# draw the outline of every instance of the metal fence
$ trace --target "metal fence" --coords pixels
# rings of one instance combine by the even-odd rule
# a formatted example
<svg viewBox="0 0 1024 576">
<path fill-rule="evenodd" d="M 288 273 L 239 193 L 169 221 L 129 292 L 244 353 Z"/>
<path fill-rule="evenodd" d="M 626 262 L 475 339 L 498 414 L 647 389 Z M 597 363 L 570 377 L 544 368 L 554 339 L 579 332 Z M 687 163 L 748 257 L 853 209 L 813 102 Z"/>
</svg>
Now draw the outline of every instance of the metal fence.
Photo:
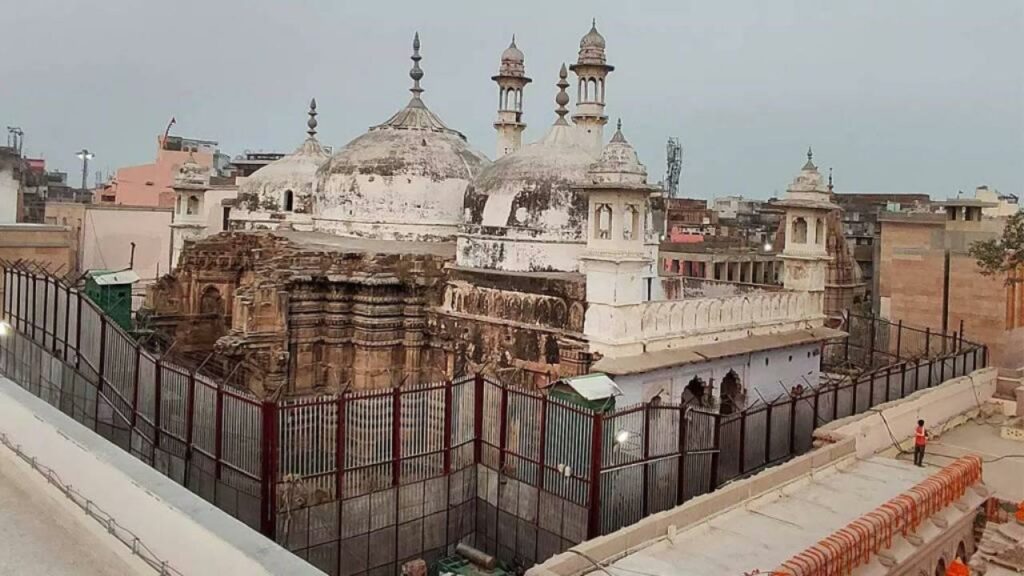
<svg viewBox="0 0 1024 576">
<path fill-rule="evenodd" d="M 331 575 L 393 574 L 402 562 L 411 558 L 440 559 L 461 542 L 470 543 L 514 565 L 529 566 L 590 537 L 604 534 L 811 449 L 813 429 L 985 366 L 988 350 L 957 335 L 938 335 L 869 317 L 847 316 L 848 339 L 826 346 L 823 364 L 840 379 L 727 414 L 679 403 L 648 403 L 600 413 L 532 391 L 513 387 L 479 376 L 418 386 L 269 402 L 212 380 L 143 350 L 83 296 L 57 279 L 10 266 L 4 270 L 3 315 L 16 329 L 0 342 L 0 372 Z"/>
</svg>

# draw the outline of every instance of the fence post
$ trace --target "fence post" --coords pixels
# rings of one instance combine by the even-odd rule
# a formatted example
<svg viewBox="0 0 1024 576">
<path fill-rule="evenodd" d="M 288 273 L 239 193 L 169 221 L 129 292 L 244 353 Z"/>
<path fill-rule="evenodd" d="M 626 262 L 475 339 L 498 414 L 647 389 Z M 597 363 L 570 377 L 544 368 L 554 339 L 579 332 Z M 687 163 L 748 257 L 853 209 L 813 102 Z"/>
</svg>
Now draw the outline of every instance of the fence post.
<svg viewBox="0 0 1024 576">
<path fill-rule="evenodd" d="M 76 335 L 75 358 L 75 366 L 76 370 L 80 370 L 81 366 L 81 342 L 82 320 L 82 298 L 80 292 L 76 292 Z"/>
<path fill-rule="evenodd" d="M 982 363 L 983 367 L 987 367 L 988 363 L 988 347 L 989 346 L 985 345 L 982 348 Z"/>
<path fill-rule="evenodd" d="M 69 287 L 65 287 L 65 322 L 64 337 L 63 358 L 64 362 L 67 362 L 70 345 L 69 339 L 70 317 L 70 311 L 71 293 Z"/>
<path fill-rule="evenodd" d="M 31 339 L 35 342 L 37 329 L 36 306 L 36 298 L 37 294 L 35 273 L 29 276 L 31 292 L 31 300 L 25 302 L 28 306 L 31 317 L 30 323 L 31 325 Z"/>
<path fill-rule="evenodd" d="M 600 535 L 601 529 L 601 519 L 600 476 L 603 452 L 603 417 L 601 413 L 595 412 L 592 416 L 591 456 L 590 460 L 589 483 L 588 538 L 593 538 Z"/>
<path fill-rule="evenodd" d="M 838 420 L 838 404 L 841 381 L 834 386 L 834 393 L 832 421 Z M 851 383 L 853 380 L 851 377 Z"/>
<path fill-rule="evenodd" d="M 347 419 L 347 398 L 348 394 L 347 391 L 337 396 L 337 407 L 335 439 L 336 447 L 335 451 L 336 469 L 335 487 L 336 497 L 339 501 L 343 499 L 345 464 L 345 450 Z M 339 519 L 341 512 L 341 508 L 339 505 Z"/>
<path fill-rule="evenodd" d="M 504 474 L 506 469 L 507 457 L 506 451 L 507 447 L 508 408 L 508 388 L 503 384 L 500 389 L 499 426 L 499 447 L 498 468 L 499 474 Z"/>
<path fill-rule="evenodd" d="M 874 366 L 873 361 L 875 349 L 875 341 L 876 323 L 874 314 L 872 311 L 871 317 L 869 341 L 869 360 L 868 364 L 869 368 Z"/>
<path fill-rule="evenodd" d="M 740 428 L 739 451 L 739 474 L 742 476 L 745 472 L 745 459 L 746 429 L 747 411 L 745 408 L 740 414 Z"/>
<path fill-rule="evenodd" d="M 906 397 L 905 381 L 906 371 L 906 364 L 904 361 L 901 365 L 901 375 L 900 379 L 901 391 L 900 397 L 901 399 Z"/>
<path fill-rule="evenodd" d="M 901 346 L 903 326 L 903 321 L 901 318 L 898 322 L 897 338 L 896 355 L 896 359 L 899 363 L 901 359 Z"/>
<path fill-rule="evenodd" d="M 135 364 L 133 380 L 132 405 L 131 424 L 131 429 L 129 432 L 129 448 L 131 445 L 131 437 L 136 427 L 138 410 L 139 388 L 139 374 L 141 363 L 141 346 L 135 343 Z"/>
<path fill-rule="evenodd" d="M 886 381 L 885 379 L 886 387 L 886 391 L 885 396 L 886 402 L 891 401 L 891 366 L 886 366 Z"/>
<path fill-rule="evenodd" d="M 648 462 L 649 454 L 650 414 L 649 402 L 645 402 L 643 408 L 643 430 L 641 440 L 643 442 L 642 451 L 642 480 L 643 484 L 641 493 L 642 499 L 642 517 L 646 517 L 649 513 L 649 466 Z"/>
<path fill-rule="evenodd" d="M 791 455 L 795 455 L 797 451 L 796 448 L 796 433 L 797 407 L 798 397 L 791 396 L 790 401 L 790 413 L 789 450 Z M 812 433 L 813 431 L 813 425 L 812 427 Z"/>
<path fill-rule="evenodd" d="M 216 412 L 215 417 L 215 443 L 214 447 L 215 457 L 215 478 L 218 482 L 221 478 L 222 472 L 223 436 L 223 393 L 222 384 L 218 383 L 216 390 L 216 395 L 215 408 Z M 215 485 L 215 496 L 216 494 L 216 483 Z"/>
<path fill-rule="evenodd" d="M 818 427 L 818 422 L 820 419 L 819 415 L 820 399 L 821 391 L 820 387 L 815 387 L 815 394 L 813 402 L 813 406 L 812 431 L 813 436 L 813 430 Z"/>
<path fill-rule="evenodd" d="M 689 408 L 684 404 L 680 404 L 679 409 L 679 459 L 677 465 L 677 495 L 676 502 L 678 506 L 685 502 L 686 486 L 686 468 L 688 416 Z"/>
<path fill-rule="evenodd" d="M 262 436 L 261 440 L 262 464 L 261 483 L 262 487 L 260 532 L 271 539 L 276 541 L 276 508 L 277 442 L 277 405 L 272 401 L 263 401 L 262 406 Z"/>
<path fill-rule="evenodd" d="M 49 293 L 49 285 L 50 283 L 48 278 L 44 277 L 44 292 L 42 327 L 42 348 L 46 349 L 46 342 L 49 311 L 47 305 Z"/>
<path fill-rule="evenodd" d="M 541 394 L 541 410 L 539 428 L 540 439 L 539 446 L 539 471 L 538 484 L 540 489 L 543 490 L 545 486 L 546 466 L 546 449 L 548 398 L 546 394 Z"/>
<path fill-rule="evenodd" d="M 482 444 L 483 422 L 484 388 L 484 380 L 481 374 L 477 373 L 474 378 L 474 463 L 480 463 L 482 460 Z"/>
<path fill-rule="evenodd" d="M 931 333 L 930 330 L 930 326 L 926 326 L 925 331 L 925 352 L 924 356 L 927 358 L 930 357 L 930 337 Z"/>
<path fill-rule="evenodd" d="M 104 383 L 106 340 L 106 316 L 99 312 L 100 324 L 99 359 L 98 360 L 98 377 L 97 392 L 95 406 L 94 429 L 99 424 L 99 407 L 101 399 L 103 395 Z"/>
<path fill-rule="evenodd" d="M 945 381 L 945 336 L 943 339 L 944 344 L 944 348 L 943 355 L 939 357 L 940 367 L 940 378 L 938 384 L 940 384 Z"/>
<path fill-rule="evenodd" d="M 161 420 L 162 388 L 162 375 L 161 358 L 157 357 L 154 363 L 155 376 L 154 380 L 155 384 L 154 395 L 154 439 L 153 437 L 154 450 L 160 447 Z"/>
<path fill-rule="evenodd" d="M 771 460 L 771 447 L 772 425 L 773 402 L 768 402 L 766 409 L 766 417 L 764 447 L 764 465 L 766 468 Z"/>
<path fill-rule="evenodd" d="M 400 386 L 393 387 L 392 400 L 393 428 L 392 433 L 392 485 L 397 487 L 400 483 L 401 477 L 401 459 L 402 455 L 401 444 L 401 428 L 402 424 L 401 411 L 401 390 Z"/>
<path fill-rule="evenodd" d="M 851 377 L 851 382 L 852 386 L 851 395 L 852 398 L 850 415 L 854 415 L 857 414 L 858 398 L 859 381 L 859 377 L 855 378 Z"/>
<path fill-rule="evenodd" d="M 875 402 L 874 379 L 877 373 L 876 369 L 868 373 L 869 378 L 868 382 L 869 388 L 869 395 L 868 408 L 874 407 Z"/>
<path fill-rule="evenodd" d="M 443 396 L 444 407 L 443 422 L 443 470 L 445 475 L 449 475 L 451 471 L 452 429 L 452 382 L 449 378 L 444 381 Z"/>
<path fill-rule="evenodd" d="M 959 332 L 958 330 L 959 337 L 959 341 L 955 344 L 958 351 L 962 349 L 963 343 L 964 324 L 964 320 L 962 318 L 959 323 Z"/>
<path fill-rule="evenodd" d="M 713 451 L 711 461 L 711 466 L 710 491 L 717 489 L 719 481 L 719 469 L 721 449 L 721 439 L 722 417 L 721 413 L 715 413 L 713 421 L 714 425 L 713 436 Z"/>
<path fill-rule="evenodd" d="M 847 335 L 844 340 L 845 356 L 845 362 L 849 364 L 849 355 L 850 337 L 852 332 L 853 318 L 851 314 L 849 307 L 846 311 L 847 323 Z"/>
<path fill-rule="evenodd" d="M 188 385 L 186 395 L 186 415 L 185 446 L 185 486 L 188 487 L 190 478 L 194 424 L 195 386 L 195 375 L 194 371 L 189 371 Z"/>
</svg>

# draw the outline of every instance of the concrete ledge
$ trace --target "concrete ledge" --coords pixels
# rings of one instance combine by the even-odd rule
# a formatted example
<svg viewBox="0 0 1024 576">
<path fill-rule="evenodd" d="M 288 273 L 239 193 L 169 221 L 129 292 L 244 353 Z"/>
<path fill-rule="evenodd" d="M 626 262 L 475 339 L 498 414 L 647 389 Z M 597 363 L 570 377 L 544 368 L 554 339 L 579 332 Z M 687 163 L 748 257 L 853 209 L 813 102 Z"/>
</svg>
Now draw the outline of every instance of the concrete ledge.
<svg viewBox="0 0 1024 576">
<path fill-rule="evenodd" d="M 707 521 L 741 506 L 747 505 L 750 499 L 766 495 L 788 485 L 819 473 L 829 473 L 844 462 L 853 463 L 856 450 L 855 438 L 844 438 L 779 465 L 765 470 L 751 477 L 730 483 L 710 493 L 697 497 L 678 507 L 654 514 L 618 531 L 586 541 L 561 554 L 555 556 L 527 571 L 527 576 L 571 576 L 593 570 L 592 560 L 604 565 L 662 538 L 670 538 L 677 532 Z"/>
<path fill-rule="evenodd" d="M 919 391 L 903 399 L 879 405 L 867 412 L 834 421 L 815 430 L 814 435 L 816 443 L 825 444 L 852 439 L 856 441 L 856 455 L 862 458 L 893 447 L 893 435 L 901 445 L 912 437 L 918 419 L 925 420 L 927 428 L 933 435 L 960 424 L 980 412 L 980 407 L 991 399 L 996 389 L 997 369 L 990 367 L 977 370 L 965 376 L 949 380 L 936 387 Z"/>
<path fill-rule="evenodd" d="M 109 442 L 5 378 L 0 377 L 0 429 L 26 453 L 36 458 L 134 533 L 161 558 L 183 574 L 221 576 L 229 574 L 271 575 L 276 574 L 304 575 L 323 574 L 315 568 Z"/>
</svg>

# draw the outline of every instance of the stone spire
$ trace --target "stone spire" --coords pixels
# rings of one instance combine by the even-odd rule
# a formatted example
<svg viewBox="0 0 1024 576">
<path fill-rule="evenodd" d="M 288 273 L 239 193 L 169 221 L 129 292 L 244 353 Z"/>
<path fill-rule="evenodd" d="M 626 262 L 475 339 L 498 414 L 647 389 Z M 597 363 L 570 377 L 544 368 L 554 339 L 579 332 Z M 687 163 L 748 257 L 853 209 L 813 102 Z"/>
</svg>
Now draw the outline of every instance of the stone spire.
<svg viewBox="0 0 1024 576">
<path fill-rule="evenodd" d="M 420 86 L 420 81 L 423 76 L 423 71 L 420 67 L 419 63 L 422 58 L 419 53 L 420 43 L 418 32 L 414 34 L 413 47 L 413 52 L 411 59 L 413 62 L 413 66 L 409 73 L 410 77 L 414 82 L 413 87 L 409 90 L 413 95 L 413 101 L 420 100 L 420 94 L 424 91 Z"/>
<path fill-rule="evenodd" d="M 559 91 L 555 100 L 557 105 L 556 112 L 558 118 L 555 123 L 557 125 L 569 125 L 565 118 L 568 111 L 566 106 L 569 102 L 569 97 L 565 90 L 569 85 L 566 79 L 568 74 L 565 64 L 563 62 L 559 74 L 559 80 L 557 84 Z"/>
<path fill-rule="evenodd" d="M 307 126 L 308 128 L 307 133 L 310 138 L 314 138 L 317 132 L 316 129 L 318 125 L 316 118 L 317 114 L 316 109 L 317 105 L 314 97 L 310 102 L 309 106 Z"/>
</svg>

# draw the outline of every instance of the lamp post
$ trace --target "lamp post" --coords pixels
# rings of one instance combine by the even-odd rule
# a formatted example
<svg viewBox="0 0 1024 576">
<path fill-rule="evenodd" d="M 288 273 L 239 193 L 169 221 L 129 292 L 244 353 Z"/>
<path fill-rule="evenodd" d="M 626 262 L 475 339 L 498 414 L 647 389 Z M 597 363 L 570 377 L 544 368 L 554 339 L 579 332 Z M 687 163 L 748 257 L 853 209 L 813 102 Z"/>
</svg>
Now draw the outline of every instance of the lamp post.
<svg viewBox="0 0 1024 576">
<path fill-rule="evenodd" d="M 84 191 L 86 189 L 88 164 L 89 160 L 93 158 L 95 155 L 86 149 L 84 148 L 75 155 L 81 160 L 83 164 L 82 169 L 82 182 L 81 187 Z"/>
</svg>

